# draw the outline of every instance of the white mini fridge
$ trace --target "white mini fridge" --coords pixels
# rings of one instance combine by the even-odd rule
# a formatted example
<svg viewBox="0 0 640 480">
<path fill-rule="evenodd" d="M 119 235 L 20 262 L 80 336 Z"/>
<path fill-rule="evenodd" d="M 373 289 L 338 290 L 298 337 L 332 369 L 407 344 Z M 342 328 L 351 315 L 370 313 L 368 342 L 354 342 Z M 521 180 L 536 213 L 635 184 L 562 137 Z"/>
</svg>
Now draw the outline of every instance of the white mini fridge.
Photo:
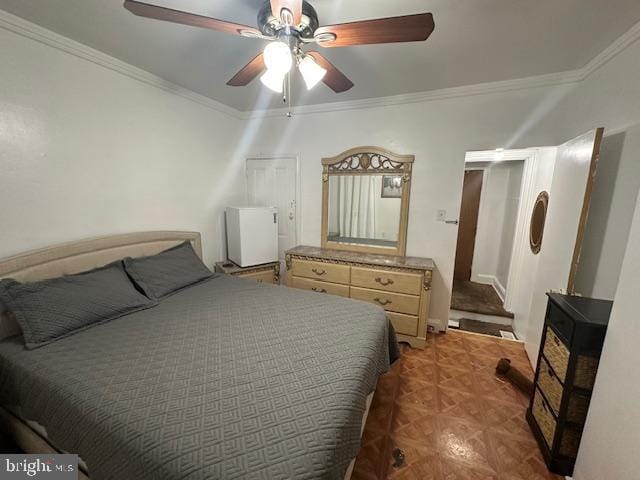
<svg viewBox="0 0 640 480">
<path fill-rule="evenodd" d="M 278 261 L 278 215 L 276 207 L 226 207 L 226 222 L 228 259 L 241 267 L 245 267 Z"/>
</svg>

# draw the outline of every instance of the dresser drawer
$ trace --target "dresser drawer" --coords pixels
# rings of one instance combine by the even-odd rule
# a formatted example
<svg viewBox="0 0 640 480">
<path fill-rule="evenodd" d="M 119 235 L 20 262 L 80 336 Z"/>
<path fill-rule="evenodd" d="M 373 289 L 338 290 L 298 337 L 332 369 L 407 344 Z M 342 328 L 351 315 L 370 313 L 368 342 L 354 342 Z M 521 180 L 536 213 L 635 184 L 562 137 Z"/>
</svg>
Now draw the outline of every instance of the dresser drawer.
<svg viewBox="0 0 640 480">
<path fill-rule="evenodd" d="M 417 336 L 418 332 L 418 317 L 394 312 L 387 312 L 387 315 L 391 322 L 396 332 L 396 333 L 413 336 Z"/>
<path fill-rule="evenodd" d="M 323 281 L 348 285 L 350 280 L 350 266 L 328 263 L 303 260 L 293 259 L 291 273 L 293 276 L 309 278 Z"/>
<path fill-rule="evenodd" d="M 547 324 L 546 329 L 546 336 L 543 350 L 543 354 L 554 371 L 558 379 L 563 383 L 564 383 L 566 376 L 570 353 L 567 347 L 560 339 L 551 328 Z"/>
<path fill-rule="evenodd" d="M 293 277 L 291 287 L 322 293 L 326 293 L 345 297 L 349 297 L 349 286 L 338 284 L 297 277 Z"/>
<path fill-rule="evenodd" d="M 407 294 L 419 295 L 421 290 L 422 281 L 423 275 L 419 274 L 391 271 L 380 269 L 374 269 L 359 267 L 352 267 L 351 272 L 351 285 L 361 287 Z"/>
<path fill-rule="evenodd" d="M 387 311 L 402 313 L 410 315 L 418 315 L 420 297 L 409 295 L 381 291 L 356 287 L 351 287 L 351 298 L 367 301 L 383 307 Z"/>
<path fill-rule="evenodd" d="M 260 283 L 266 283 L 275 284 L 275 276 L 273 270 L 268 270 L 266 271 L 254 272 L 250 273 L 238 274 L 235 276 L 239 277 L 254 280 Z"/>
</svg>

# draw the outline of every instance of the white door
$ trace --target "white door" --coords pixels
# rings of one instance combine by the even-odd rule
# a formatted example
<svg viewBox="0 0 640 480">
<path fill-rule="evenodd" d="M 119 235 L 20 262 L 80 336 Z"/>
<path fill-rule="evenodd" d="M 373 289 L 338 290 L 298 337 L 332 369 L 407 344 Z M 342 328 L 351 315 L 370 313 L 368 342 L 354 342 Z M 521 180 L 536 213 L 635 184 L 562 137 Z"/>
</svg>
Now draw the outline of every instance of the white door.
<svg viewBox="0 0 640 480">
<path fill-rule="evenodd" d="M 580 253 L 589 207 L 603 130 L 600 128 L 580 136 L 558 147 L 552 182 L 549 194 L 549 202 L 532 301 L 526 337 L 526 348 L 532 362 L 536 361 L 541 337 L 547 302 L 546 293 L 553 289 L 573 293 L 573 284 Z"/>
<path fill-rule="evenodd" d="M 280 261 L 284 261 L 284 252 L 296 245 L 296 200 L 297 178 L 297 159 L 293 157 L 283 158 L 252 158 L 247 160 L 246 168 L 248 201 L 248 206 L 275 206 L 278 210 L 278 244 Z"/>
</svg>

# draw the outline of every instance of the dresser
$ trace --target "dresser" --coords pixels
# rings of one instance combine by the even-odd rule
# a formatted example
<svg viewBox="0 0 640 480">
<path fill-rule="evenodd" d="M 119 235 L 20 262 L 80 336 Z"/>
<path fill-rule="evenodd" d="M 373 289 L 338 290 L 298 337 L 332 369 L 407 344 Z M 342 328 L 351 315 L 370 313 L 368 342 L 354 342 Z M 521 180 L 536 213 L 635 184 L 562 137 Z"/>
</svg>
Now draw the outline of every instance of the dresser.
<svg viewBox="0 0 640 480">
<path fill-rule="evenodd" d="M 274 262 L 248 267 L 240 267 L 231 262 L 217 262 L 215 265 L 215 271 L 219 273 L 250 279 L 262 283 L 280 284 L 280 262 Z"/>
<path fill-rule="evenodd" d="M 588 409 L 606 332 L 612 302 L 587 298 L 550 293 L 534 382 L 535 386 L 527 414 L 527 420 L 536 438 L 549 469 L 556 473 L 568 476 L 572 474 Z"/>
<path fill-rule="evenodd" d="M 416 348 L 424 348 L 426 340 L 427 326 L 434 263 L 431 259 L 418 257 L 396 256 L 354 252 L 305 246 L 298 246 L 286 252 L 286 261 L 288 273 L 287 280 L 288 286 L 324 294 L 337 295 L 369 302 L 385 308 L 400 341 L 404 341 Z"/>
</svg>

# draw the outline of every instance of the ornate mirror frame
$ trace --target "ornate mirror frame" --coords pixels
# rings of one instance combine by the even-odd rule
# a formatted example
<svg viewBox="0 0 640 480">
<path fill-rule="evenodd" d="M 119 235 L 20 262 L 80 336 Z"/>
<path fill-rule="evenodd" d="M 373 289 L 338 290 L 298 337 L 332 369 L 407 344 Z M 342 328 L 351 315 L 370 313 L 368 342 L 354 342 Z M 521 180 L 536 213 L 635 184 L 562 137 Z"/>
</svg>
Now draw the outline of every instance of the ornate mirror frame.
<svg viewBox="0 0 640 480">
<path fill-rule="evenodd" d="M 399 155 L 378 147 L 364 146 L 348 150 L 334 157 L 322 159 L 323 172 L 321 244 L 323 248 L 390 255 L 405 256 L 407 234 L 412 167 L 415 157 L 411 155 Z M 402 175 L 403 180 L 398 237 L 395 248 L 389 247 L 371 246 L 363 244 L 332 242 L 327 240 L 329 208 L 329 176 L 352 175 L 374 175 L 376 174 Z"/>
</svg>

